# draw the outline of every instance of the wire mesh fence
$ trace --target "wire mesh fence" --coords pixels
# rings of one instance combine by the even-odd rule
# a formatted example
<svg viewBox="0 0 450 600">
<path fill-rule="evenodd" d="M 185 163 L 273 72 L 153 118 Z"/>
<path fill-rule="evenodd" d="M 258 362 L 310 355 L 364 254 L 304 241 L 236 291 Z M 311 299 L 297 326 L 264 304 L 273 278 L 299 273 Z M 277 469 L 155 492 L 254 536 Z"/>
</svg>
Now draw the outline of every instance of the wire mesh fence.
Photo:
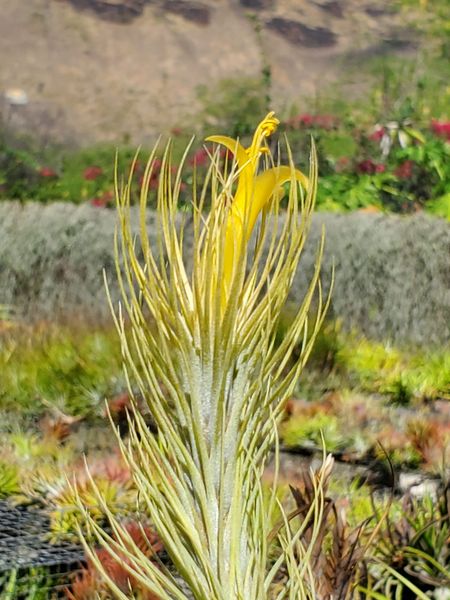
<svg viewBox="0 0 450 600">
<path fill-rule="evenodd" d="M 67 592 L 74 575 L 84 567 L 84 552 L 81 546 L 71 542 L 52 543 L 49 538 L 50 518 L 43 509 L 32 506 L 16 506 L 7 501 L 0 501 L 0 600 L 53 600 L 67 598 Z"/>
</svg>

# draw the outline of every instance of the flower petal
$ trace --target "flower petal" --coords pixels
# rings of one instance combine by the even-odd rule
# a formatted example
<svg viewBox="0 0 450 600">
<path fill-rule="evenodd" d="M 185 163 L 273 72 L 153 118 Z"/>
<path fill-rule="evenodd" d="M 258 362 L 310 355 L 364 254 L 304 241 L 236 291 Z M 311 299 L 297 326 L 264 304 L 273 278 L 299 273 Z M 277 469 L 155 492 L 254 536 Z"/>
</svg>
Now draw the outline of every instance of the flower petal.
<svg viewBox="0 0 450 600">
<path fill-rule="evenodd" d="M 307 190 L 308 186 L 308 178 L 300 171 L 287 166 L 280 166 L 266 170 L 254 178 L 250 194 L 244 187 L 238 188 L 231 206 L 226 228 L 224 252 L 224 270 L 223 279 L 225 295 L 228 296 L 237 255 L 243 242 L 249 240 L 259 214 L 268 204 L 272 197 L 281 186 L 294 178 Z"/>
<path fill-rule="evenodd" d="M 237 163 L 240 169 L 244 168 L 249 161 L 249 157 L 246 150 L 239 141 L 234 139 L 227 136 L 217 135 L 213 135 L 206 138 L 206 141 L 211 141 L 211 142 L 220 144 L 224 146 L 231 152 L 235 155 Z"/>
</svg>

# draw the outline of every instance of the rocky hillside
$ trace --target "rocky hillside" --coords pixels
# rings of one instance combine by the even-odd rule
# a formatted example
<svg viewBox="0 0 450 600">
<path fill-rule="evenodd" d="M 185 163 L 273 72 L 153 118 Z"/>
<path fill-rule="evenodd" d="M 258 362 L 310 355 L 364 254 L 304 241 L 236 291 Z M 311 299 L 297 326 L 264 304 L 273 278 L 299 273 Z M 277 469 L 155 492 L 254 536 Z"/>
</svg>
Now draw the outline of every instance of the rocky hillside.
<svg viewBox="0 0 450 600">
<path fill-rule="evenodd" d="M 22 131 L 44 140 L 83 144 L 99 141 L 130 141 L 145 143 L 157 131 L 183 122 L 184 117 L 196 111 L 196 89 L 199 84 L 211 84 L 225 78 L 260 75 L 264 64 L 270 63 L 273 85 L 272 95 L 275 108 L 282 108 L 289 101 L 313 94 L 348 71 L 348 65 L 354 60 L 388 52 L 414 52 L 417 42 L 403 15 L 394 10 L 393 1 L 345 0 L 32 0 L 20 1 L 0 0 L 0 104 L 2 121 L 8 130 Z M 352 94 L 361 90 L 362 78 L 358 78 L 347 90 Z"/>
</svg>

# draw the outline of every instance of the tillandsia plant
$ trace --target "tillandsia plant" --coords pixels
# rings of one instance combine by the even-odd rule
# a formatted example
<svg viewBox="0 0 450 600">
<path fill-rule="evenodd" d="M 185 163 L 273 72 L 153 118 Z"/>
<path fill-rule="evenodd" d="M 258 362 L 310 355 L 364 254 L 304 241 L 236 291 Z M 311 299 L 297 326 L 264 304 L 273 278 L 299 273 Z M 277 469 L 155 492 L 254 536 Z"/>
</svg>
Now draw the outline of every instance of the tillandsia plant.
<svg viewBox="0 0 450 600">
<path fill-rule="evenodd" d="M 314 578 L 309 563 L 309 551 L 287 518 L 274 541 L 269 536 L 277 503 L 275 482 L 270 495 L 263 490 L 260 478 L 273 447 L 277 448 L 277 422 L 309 354 L 326 309 L 319 280 L 323 237 L 311 283 L 288 331 L 280 343 L 277 334 L 280 311 L 286 302 L 311 220 L 317 185 L 317 162 L 312 147 L 309 178 L 295 168 L 290 153 L 287 167 L 276 163 L 266 141 L 275 132 L 279 120 L 270 112 L 257 128 L 248 149 L 229 137 L 213 136 L 207 139 L 219 146 L 209 155 L 211 164 L 202 189 L 193 184 L 192 231 L 188 234 L 176 209 L 183 167 L 172 173 L 170 144 L 165 148 L 157 197 L 157 245 L 152 249 L 147 233 L 146 202 L 156 156 L 155 148 L 146 167 L 140 200 L 140 249 L 131 230 L 130 195 L 132 174 L 125 185 L 116 184 L 120 235 L 116 236 L 117 270 L 124 302 L 116 317 L 128 380 L 135 382 L 150 411 L 158 432 L 152 434 L 135 402 L 129 422 L 129 439 L 119 443 L 138 489 L 138 511 L 153 523 L 174 568 L 150 561 L 109 510 L 111 535 L 102 529 L 79 502 L 92 533 L 113 558 L 125 557 L 130 579 L 162 599 L 232 600 L 258 600 L 268 598 L 279 569 L 294 573 L 276 598 L 314 598 Z M 324 499 L 319 477 L 307 520 L 323 509 Z M 89 558 L 103 574 L 116 598 L 128 598 L 109 578 L 93 550 Z M 192 238 L 192 269 L 186 268 L 186 238 Z M 316 518 L 309 539 L 313 548 L 321 518 Z M 220 144 L 226 147 L 235 159 L 220 160 Z M 270 563 L 271 543 L 278 541 L 278 551 Z M 301 349 L 295 361 L 290 355 L 300 339 Z M 281 209 L 280 202 L 288 186 L 287 209 Z M 316 310 L 311 318 L 310 304 L 317 295 Z"/>
</svg>

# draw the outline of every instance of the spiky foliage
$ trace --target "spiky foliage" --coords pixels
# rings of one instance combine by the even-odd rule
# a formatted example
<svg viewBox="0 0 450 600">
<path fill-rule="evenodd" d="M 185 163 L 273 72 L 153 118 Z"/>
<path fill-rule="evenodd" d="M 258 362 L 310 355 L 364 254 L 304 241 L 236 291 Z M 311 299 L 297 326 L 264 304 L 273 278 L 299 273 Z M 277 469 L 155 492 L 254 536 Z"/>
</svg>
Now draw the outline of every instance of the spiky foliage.
<svg viewBox="0 0 450 600">
<path fill-rule="evenodd" d="M 450 583 L 450 551 L 449 547 L 450 531 L 450 483 L 446 482 L 436 499 L 429 496 L 417 499 L 407 496 L 403 500 L 400 511 L 381 520 L 379 534 L 375 540 L 375 555 L 382 559 L 383 572 L 373 588 L 384 592 L 389 597 L 395 597 L 395 591 L 403 586 L 414 585 L 425 591 L 448 587 Z"/>
<path fill-rule="evenodd" d="M 196 600 L 265 599 L 272 581 L 283 563 L 293 564 L 299 538 L 288 529 L 279 532 L 284 554 L 268 572 L 270 514 L 276 503 L 275 487 L 268 503 L 260 479 L 268 456 L 276 438 L 276 423 L 309 354 L 324 313 L 319 274 L 323 240 L 319 248 L 315 270 L 307 292 L 282 342 L 277 341 L 278 320 L 291 286 L 310 223 L 317 185 L 316 156 L 312 150 L 309 180 L 293 166 L 275 165 L 265 140 L 279 124 L 271 112 L 257 128 L 250 148 L 222 136 L 211 138 L 233 152 L 236 160 L 219 163 L 219 152 L 213 153 L 207 179 L 201 190 L 193 189 L 193 256 L 191 272 L 186 267 L 182 225 L 177 209 L 182 167 L 172 176 L 169 144 L 162 159 L 156 228 L 159 233 L 157 247 L 150 246 L 146 224 L 146 199 L 156 155 L 154 150 L 145 172 L 140 203 L 140 245 L 136 243 L 130 224 L 130 178 L 125 186 L 117 187 L 119 226 L 116 247 L 119 280 L 124 302 L 117 319 L 128 378 L 134 381 L 147 404 L 158 431 L 154 436 L 135 406 L 129 422 L 129 443 L 119 442 L 138 489 L 139 509 L 151 519 L 173 564 Z M 167 569 L 150 562 L 110 513 L 111 536 L 84 511 L 91 528 L 112 557 L 126 556 L 129 575 L 162 599 L 185 599 L 189 597 Z M 308 550 L 304 550 L 304 578 L 279 593 L 278 598 L 310 597 Z M 280 218 L 280 202 L 285 181 L 291 183 L 284 220 Z M 319 513 L 324 507 L 319 485 L 310 511 Z M 309 307 L 316 289 L 318 311 L 310 324 Z M 126 597 L 102 569 L 103 574 L 118 599 Z M 290 362 L 291 352 L 299 340 L 304 340 L 296 362 Z M 131 335 L 125 335 L 124 311 L 128 317 Z M 102 570 L 97 554 L 91 552 L 91 560 Z M 261 218 L 256 231 L 252 231 L 259 214 Z M 261 156 L 265 157 L 263 169 L 259 169 Z M 211 207 L 205 216 L 204 205 Z"/>
<path fill-rule="evenodd" d="M 361 572 L 364 566 L 363 560 L 366 549 L 362 540 L 362 533 L 367 524 L 367 520 L 354 527 L 350 526 L 344 509 L 335 502 L 327 493 L 332 472 L 333 460 L 330 456 L 318 472 L 304 472 L 296 487 L 290 486 L 296 508 L 289 514 L 289 526 L 295 531 L 295 521 L 300 517 L 300 523 L 297 527 L 297 532 L 301 532 L 298 545 L 300 549 L 307 548 L 310 554 L 309 567 L 315 575 L 309 579 L 315 582 L 314 591 L 316 600 L 347 600 L 353 597 L 354 590 L 361 577 Z M 292 586 L 297 578 L 300 586 L 304 577 L 303 572 L 305 563 L 304 550 L 294 554 L 295 559 L 290 566 L 291 570 L 286 572 L 287 581 L 282 580 L 278 585 L 285 586 Z M 323 503 L 323 508 L 319 511 L 310 511 L 319 497 Z M 316 526 L 315 520 L 319 515 L 320 525 Z"/>
</svg>

